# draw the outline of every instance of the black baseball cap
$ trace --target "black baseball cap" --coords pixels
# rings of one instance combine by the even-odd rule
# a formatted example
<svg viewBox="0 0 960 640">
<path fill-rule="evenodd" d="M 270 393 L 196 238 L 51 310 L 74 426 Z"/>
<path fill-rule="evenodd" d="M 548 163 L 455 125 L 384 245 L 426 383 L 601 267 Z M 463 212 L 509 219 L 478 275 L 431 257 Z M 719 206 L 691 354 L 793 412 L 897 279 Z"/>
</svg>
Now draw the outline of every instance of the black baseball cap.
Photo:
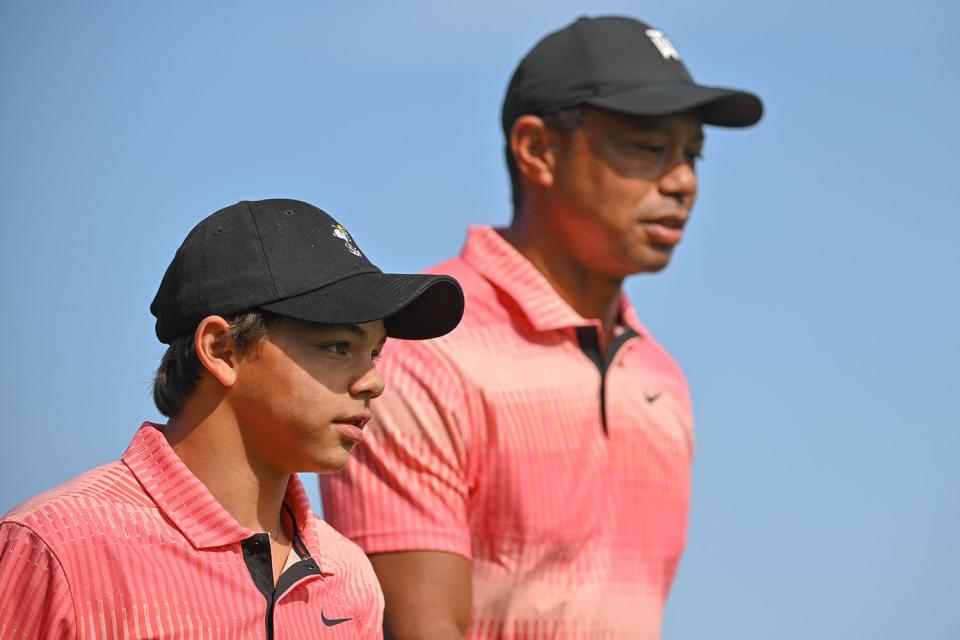
<svg viewBox="0 0 960 640">
<path fill-rule="evenodd" d="M 682 62 L 679 54 L 663 32 L 633 18 L 608 16 L 594 18 L 582 17 L 566 27 L 546 36 L 521 60 L 510 81 L 502 108 L 502 127 L 508 137 L 516 119 L 525 114 L 544 115 L 577 105 L 589 105 L 621 113 L 643 116 L 661 116 L 697 109 L 706 124 L 730 127 L 745 127 L 756 123 L 762 117 L 763 107 L 760 98 L 748 92 L 696 84 Z"/>
<path fill-rule="evenodd" d="M 345 228 L 324 211 L 304 202 L 282 199 L 243 201 L 220 210 L 200 222 L 187 236 L 166 271 L 150 309 L 156 320 L 156 335 L 163 344 L 194 331 L 202 319 L 210 315 L 226 316 L 258 309 L 301 320 L 327 324 L 358 324 L 383 318 L 388 336 L 405 339 L 429 339 L 448 333 L 461 321 L 465 301 L 458 281 L 447 275 L 385 274 L 367 259 Z"/>
</svg>

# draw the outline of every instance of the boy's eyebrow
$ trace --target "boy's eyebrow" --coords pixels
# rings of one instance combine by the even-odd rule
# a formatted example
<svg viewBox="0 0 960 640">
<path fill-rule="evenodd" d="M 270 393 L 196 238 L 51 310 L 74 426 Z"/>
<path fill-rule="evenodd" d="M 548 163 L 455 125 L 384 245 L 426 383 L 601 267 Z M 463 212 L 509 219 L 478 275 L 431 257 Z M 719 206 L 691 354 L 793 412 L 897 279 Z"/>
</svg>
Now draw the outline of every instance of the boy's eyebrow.
<svg viewBox="0 0 960 640">
<path fill-rule="evenodd" d="M 361 326 L 357 324 L 346 323 L 324 324 L 323 329 L 336 330 L 344 330 L 362 339 L 367 339 L 369 336 L 369 332 Z M 378 344 L 384 343 L 388 337 L 385 332 L 378 341 Z"/>
</svg>

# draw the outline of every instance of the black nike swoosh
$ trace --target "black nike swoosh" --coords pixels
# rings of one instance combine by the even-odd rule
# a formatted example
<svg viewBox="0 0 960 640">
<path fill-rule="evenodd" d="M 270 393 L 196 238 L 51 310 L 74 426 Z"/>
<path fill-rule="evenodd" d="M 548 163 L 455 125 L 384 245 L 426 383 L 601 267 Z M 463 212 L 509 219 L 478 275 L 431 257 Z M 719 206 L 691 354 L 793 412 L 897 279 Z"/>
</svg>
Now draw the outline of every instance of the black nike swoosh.
<svg viewBox="0 0 960 640">
<path fill-rule="evenodd" d="M 321 617 L 322 621 L 325 626 L 333 626 L 352 620 L 352 618 L 328 619 L 321 610 Z"/>
<path fill-rule="evenodd" d="M 659 392 L 654 394 L 648 394 L 650 393 L 645 394 L 645 397 L 648 403 L 652 403 L 656 401 L 660 396 L 661 395 Z"/>
</svg>

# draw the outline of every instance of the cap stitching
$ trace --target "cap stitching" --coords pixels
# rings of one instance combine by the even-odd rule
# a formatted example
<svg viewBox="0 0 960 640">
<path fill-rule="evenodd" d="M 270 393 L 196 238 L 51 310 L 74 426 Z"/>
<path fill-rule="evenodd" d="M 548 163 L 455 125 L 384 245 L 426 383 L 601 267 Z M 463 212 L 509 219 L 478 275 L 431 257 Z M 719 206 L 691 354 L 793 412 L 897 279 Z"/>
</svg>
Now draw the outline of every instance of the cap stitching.
<svg viewBox="0 0 960 640">
<path fill-rule="evenodd" d="M 266 251 L 263 244 L 262 235 L 259 226 L 250 206 L 250 201 L 243 201 L 255 229 L 260 247 L 262 256 L 271 280 L 274 290 L 275 295 L 279 296 L 279 290 L 271 266 L 270 261 L 268 260 Z"/>
<path fill-rule="evenodd" d="M 188 279 L 185 273 L 188 267 L 187 261 L 185 257 L 180 263 L 177 273 L 178 280 L 177 287 L 177 317 L 174 322 L 175 330 L 168 327 L 165 328 L 165 333 L 172 333 L 182 334 L 189 325 L 189 322 L 186 316 L 185 305 L 184 287 Z M 189 232 L 187 238 L 178 249 L 178 253 L 190 238 Z M 174 259 L 176 261 L 176 253 Z"/>
<path fill-rule="evenodd" d="M 578 28 L 574 30 L 577 42 L 580 47 L 582 56 L 585 61 L 591 83 L 592 96 L 585 96 L 579 100 L 581 104 L 590 97 L 594 97 L 601 92 L 598 70 L 596 67 L 596 60 L 591 47 L 587 40 L 586 35 L 588 31 L 589 18 L 585 16 L 578 20 Z"/>
<path fill-rule="evenodd" d="M 346 279 L 355 277 L 360 275 L 373 274 L 378 274 L 387 276 L 398 275 L 419 275 L 417 274 L 387 274 L 371 263 L 372 270 L 361 271 L 344 276 L 319 286 L 296 293 L 292 293 L 260 304 L 264 305 L 281 302 L 309 294 L 326 288 L 341 282 Z"/>
</svg>

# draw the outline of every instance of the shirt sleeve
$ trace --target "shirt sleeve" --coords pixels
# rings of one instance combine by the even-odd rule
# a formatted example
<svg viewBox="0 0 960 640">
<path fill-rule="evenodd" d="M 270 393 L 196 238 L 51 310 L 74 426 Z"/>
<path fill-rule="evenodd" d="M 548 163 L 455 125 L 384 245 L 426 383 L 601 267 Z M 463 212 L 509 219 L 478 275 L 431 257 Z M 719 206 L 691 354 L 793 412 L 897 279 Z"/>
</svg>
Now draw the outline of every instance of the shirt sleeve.
<svg viewBox="0 0 960 640">
<path fill-rule="evenodd" d="M 452 364 L 426 342 L 398 341 L 387 345 L 381 367 L 386 383 L 385 394 L 372 402 L 373 418 L 365 430 L 363 443 L 355 449 L 352 459 L 340 473 L 321 476 L 321 492 L 325 520 L 369 553 L 415 550 L 438 550 L 471 558 L 471 543 L 467 510 L 470 493 L 470 433 L 463 385 Z"/>
<path fill-rule="evenodd" d="M 15 522 L 2 522 L 0 526 L 0 637 L 7 639 L 37 639 L 72 638 L 77 636 L 73 604 L 66 576 L 57 558 L 41 538 L 28 528 Z"/>
</svg>

